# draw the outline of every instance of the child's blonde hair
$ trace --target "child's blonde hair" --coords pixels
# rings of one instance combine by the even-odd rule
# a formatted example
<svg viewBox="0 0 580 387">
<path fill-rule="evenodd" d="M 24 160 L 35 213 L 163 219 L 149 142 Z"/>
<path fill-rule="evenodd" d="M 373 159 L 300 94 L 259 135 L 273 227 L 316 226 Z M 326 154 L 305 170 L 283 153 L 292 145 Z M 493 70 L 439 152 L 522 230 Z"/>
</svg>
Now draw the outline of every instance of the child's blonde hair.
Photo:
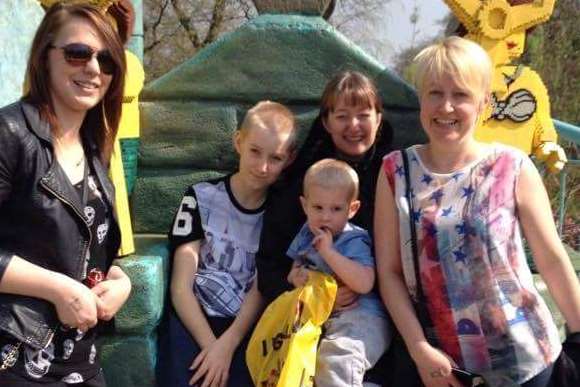
<svg viewBox="0 0 580 387">
<path fill-rule="evenodd" d="M 239 130 L 242 137 L 246 135 L 249 130 L 257 128 L 268 129 L 274 129 L 278 131 L 286 132 L 290 132 L 289 141 L 289 148 L 291 151 L 296 149 L 297 138 L 295 117 L 291 110 L 279 103 L 266 100 L 267 101 L 261 101 L 248 110 L 241 125 Z"/>
<path fill-rule="evenodd" d="M 351 202 L 358 198 L 359 180 L 357 173 L 346 162 L 328 158 L 319 161 L 312 165 L 306 172 L 303 183 L 303 194 L 307 199 L 309 188 L 314 185 L 329 189 L 344 189 L 347 194 L 348 201 Z"/>
<path fill-rule="evenodd" d="M 430 79 L 440 79 L 446 74 L 450 75 L 463 87 L 470 91 L 472 95 L 480 99 L 489 95 L 490 91 L 493 68 L 491 61 L 486 51 L 479 45 L 467 39 L 455 36 L 451 36 L 422 50 L 413 60 L 416 66 L 415 75 L 415 85 L 420 95 L 423 93 L 426 82 Z"/>
</svg>

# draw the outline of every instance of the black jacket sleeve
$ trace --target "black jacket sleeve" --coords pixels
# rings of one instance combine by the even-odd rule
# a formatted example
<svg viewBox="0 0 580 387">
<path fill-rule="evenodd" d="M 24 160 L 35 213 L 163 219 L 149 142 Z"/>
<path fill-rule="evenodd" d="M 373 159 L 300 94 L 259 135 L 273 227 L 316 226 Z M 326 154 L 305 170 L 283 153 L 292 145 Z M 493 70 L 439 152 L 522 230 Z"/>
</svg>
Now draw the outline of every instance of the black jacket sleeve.
<svg viewBox="0 0 580 387">
<path fill-rule="evenodd" d="M 16 177 L 16 172 L 18 169 L 18 162 L 22 148 L 20 137 L 16 133 L 16 128 L 11 124 L 0 114 L 0 179 L 0 216 L 2 216 L 2 206 L 8 199 L 12 192 L 13 184 Z M 0 282 L 11 259 L 13 253 L 0 246 Z"/>
<path fill-rule="evenodd" d="M 283 186 L 277 187 L 270 192 L 269 198 L 265 211 L 259 249 L 256 255 L 256 261 L 258 277 L 258 289 L 268 304 L 285 291 L 292 289 L 292 285 L 288 283 L 287 277 L 293 262 L 286 254 L 288 248 L 291 242 L 300 229 L 305 220 L 299 199 L 301 191 L 301 177 Z"/>
<path fill-rule="evenodd" d="M 260 242 L 259 250 L 256 255 L 256 262 L 258 274 L 258 288 L 262 295 L 268 303 L 285 291 L 293 287 L 286 281 L 293 261 L 286 255 L 287 249 L 305 221 L 305 217 L 299 199 L 302 189 L 302 182 L 304 174 L 308 167 L 318 160 L 329 157 L 338 157 L 331 138 L 323 126 L 321 118 L 317 117 L 313 124 L 296 160 L 285 173 L 286 181 L 278 183 L 271 190 L 266 208 Z M 393 132 L 388 122 L 384 120 L 379 138 L 376 143 L 363 159 L 351 165 L 360 176 L 360 196 L 362 207 L 353 220 L 354 223 L 366 229 L 372 234 L 372 221 L 374 209 L 374 198 L 377 174 L 382 162 L 382 158 L 391 148 Z"/>
</svg>

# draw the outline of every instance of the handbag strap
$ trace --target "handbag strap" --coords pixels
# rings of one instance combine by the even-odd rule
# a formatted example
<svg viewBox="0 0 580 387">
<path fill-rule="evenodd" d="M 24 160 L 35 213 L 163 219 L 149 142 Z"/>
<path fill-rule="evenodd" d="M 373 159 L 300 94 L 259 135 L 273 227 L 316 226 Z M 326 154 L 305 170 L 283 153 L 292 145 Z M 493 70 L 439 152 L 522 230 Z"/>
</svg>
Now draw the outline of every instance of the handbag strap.
<svg viewBox="0 0 580 387">
<path fill-rule="evenodd" d="M 412 254 L 417 293 L 417 300 L 412 300 L 418 318 L 426 334 L 428 341 L 433 345 L 437 346 L 438 340 L 436 336 L 434 325 L 427 307 L 427 301 L 423 290 L 420 273 L 420 267 L 418 249 L 417 245 L 418 241 L 416 228 L 414 206 L 410 175 L 410 165 L 407 150 L 404 149 L 401 151 L 402 155 L 405 181 L 406 185 L 405 190 L 405 195 L 409 209 L 409 222 L 411 237 L 411 242 Z"/>
<path fill-rule="evenodd" d="M 420 269 L 417 244 L 417 237 L 416 226 L 414 218 L 414 208 L 411 188 L 410 171 L 407 151 L 405 149 L 401 150 L 404 170 L 405 183 L 405 195 L 409 209 L 409 219 L 411 239 L 412 254 L 415 278 L 417 290 L 417 303 L 423 303 L 425 299 L 420 278 Z M 422 308 L 415 308 L 419 311 Z"/>
<path fill-rule="evenodd" d="M 405 195 L 409 209 L 409 223 L 410 229 L 412 254 L 417 293 L 417 299 L 414 305 L 417 316 L 425 331 L 432 333 L 427 335 L 427 338 L 431 344 L 437 346 L 438 340 L 434 332 L 435 329 L 427 308 L 427 301 L 424 294 L 420 276 L 420 269 L 418 249 L 417 245 L 418 241 L 417 236 L 416 225 L 414 217 L 414 208 L 412 191 L 411 187 L 410 170 L 407 149 L 401 150 L 403 164 L 405 181 Z M 481 375 L 470 373 L 469 380 L 470 386 L 480 386 L 484 387 L 489 385 Z"/>
</svg>

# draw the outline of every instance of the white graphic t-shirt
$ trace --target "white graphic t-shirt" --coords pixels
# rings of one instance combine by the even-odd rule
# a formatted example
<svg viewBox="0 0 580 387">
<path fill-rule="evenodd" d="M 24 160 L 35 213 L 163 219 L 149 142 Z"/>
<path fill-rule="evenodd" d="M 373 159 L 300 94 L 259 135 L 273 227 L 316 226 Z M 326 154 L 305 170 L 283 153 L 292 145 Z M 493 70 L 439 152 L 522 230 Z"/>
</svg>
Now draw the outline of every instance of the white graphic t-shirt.
<svg viewBox="0 0 580 387">
<path fill-rule="evenodd" d="M 169 237 L 172 248 L 192 241 L 201 240 L 199 262 L 193 290 L 208 316 L 233 317 L 238 313 L 246 293 L 251 287 L 256 274 L 255 255 L 258 250 L 264 207 L 251 210 L 242 207 L 233 196 L 230 186 L 230 175 L 222 178 L 195 184 L 189 187 L 184 195 L 175 218 Z"/>
</svg>

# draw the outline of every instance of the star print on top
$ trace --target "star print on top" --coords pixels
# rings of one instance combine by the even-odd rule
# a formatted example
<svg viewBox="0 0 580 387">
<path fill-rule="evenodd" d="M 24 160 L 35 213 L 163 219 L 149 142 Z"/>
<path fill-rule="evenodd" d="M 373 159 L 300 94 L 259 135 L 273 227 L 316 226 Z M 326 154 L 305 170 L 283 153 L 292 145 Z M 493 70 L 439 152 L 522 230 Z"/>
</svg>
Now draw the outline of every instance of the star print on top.
<svg viewBox="0 0 580 387">
<path fill-rule="evenodd" d="M 415 211 L 413 215 L 417 231 L 420 275 L 429 313 L 434 325 L 434 334 L 440 348 L 450 355 L 459 366 L 483 374 L 490 381 L 498 381 L 494 385 L 504 386 L 507 378 L 523 383 L 544 369 L 556 359 L 561 349 L 558 333 L 545 303 L 536 290 L 525 256 L 516 205 L 515 191 L 522 163 L 532 163 L 523 152 L 503 145 L 494 144 L 487 147 L 483 156 L 463 168 L 448 174 L 432 173 L 423 163 L 415 146 L 408 149 L 410 160 L 410 179 L 414 195 L 413 200 Z M 410 240 L 409 209 L 405 194 L 405 178 L 399 171 L 403 164 L 400 150 L 386 156 L 383 161 L 383 168 L 397 205 L 399 217 L 400 248 L 405 281 L 412 297 L 416 297 L 416 285 Z"/>
</svg>

